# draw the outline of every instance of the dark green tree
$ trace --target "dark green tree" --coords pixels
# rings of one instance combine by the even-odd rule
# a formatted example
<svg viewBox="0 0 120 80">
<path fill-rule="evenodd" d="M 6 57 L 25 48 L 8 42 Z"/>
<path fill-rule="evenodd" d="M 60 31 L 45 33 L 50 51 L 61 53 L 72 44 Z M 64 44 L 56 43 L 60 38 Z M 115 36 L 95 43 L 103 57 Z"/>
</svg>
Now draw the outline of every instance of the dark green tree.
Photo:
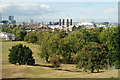
<svg viewBox="0 0 120 80">
<path fill-rule="evenodd" d="M 23 41 L 25 36 L 27 35 L 27 32 L 24 30 L 22 30 L 17 27 L 15 27 L 12 31 L 13 34 L 15 34 L 15 39 L 18 41 Z"/>
<path fill-rule="evenodd" d="M 66 63 L 73 63 L 73 59 L 72 58 L 78 51 L 82 49 L 83 43 L 83 35 L 79 30 L 75 30 L 77 31 L 74 31 L 62 40 L 61 41 L 60 43 L 61 47 L 61 54 L 64 59 Z M 60 49 L 60 48 L 59 47 L 59 49 Z"/>
<path fill-rule="evenodd" d="M 114 55 L 115 59 L 115 63 L 114 63 L 116 68 L 119 68 L 120 70 L 120 26 L 119 24 L 117 28 L 116 26 L 116 33 L 115 42 L 116 46 L 115 51 L 116 49 L 116 54 Z"/>
<path fill-rule="evenodd" d="M 97 34 L 93 31 L 89 29 L 83 28 L 79 30 L 81 31 L 80 32 L 84 33 L 83 34 L 83 41 L 86 42 L 99 42 L 98 35 L 95 35 Z"/>
<path fill-rule="evenodd" d="M 94 72 L 94 70 L 98 70 L 96 71 L 99 72 L 99 69 L 107 68 L 108 66 L 108 55 L 106 46 L 99 44 L 98 44 L 94 42 L 89 42 L 91 43 L 87 43 L 82 49 L 82 51 L 78 52 L 77 57 L 76 61 L 77 60 L 78 60 L 77 67 L 80 68 L 84 68 L 84 70 L 91 70 L 89 71 Z"/>
<path fill-rule="evenodd" d="M 53 54 L 60 55 L 61 53 L 61 45 L 60 40 L 66 36 L 68 35 L 64 32 L 66 31 L 61 30 L 63 31 L 50 32 L 49 30 L 49 32 L 45 32 L 42 37 L 41 42 L 41 54 L 40 52 L 41 57 L 45 58 L 46 62 L 48 62 L 49 57 Z"/>
<path fill-rule="evenodd" d="M 32 52 L 30 48 L 22 45 L 23 44 L 17 44 L 19 45 L 11 46 L 13 47 L 9 50 L 10 52 L 8 56 L 10 57 L 8 58 L 10 63 L 12 64 L 16 64 L 19 63 L 19 65 L 26 65 L 24 64 L 30 65 L 34 65 L 35 64 L 35 60 L 33 59 Z"/>
<path fill-rule="evenodd" d="M 101 42 L 101 43 L 107 45 L 109 52 L 109 56 L 110 64 L 111 66 L 115 66 L 116 65 L 116 61 L 120 59 L 118 59 L 119 53 L 119 28 L 118 30 L 119 26 L 118 28 L 116 27 L 109 27 L 105 29 L 100 33 L 99 38 Z"/>
<path fill-rule="evenodd" d="M 18 30 L 15 35 L 17 41 L 23 41 L 25 36 L 26 36 L 27 32 L 24 30 Z"/>
<path fill-rule="evenodd" d="M 35 31 L 33 31 L 31 32 L 24 37 L 24 41 L 26 41 L 30 43 L 37 43 L 38 39 L 36 34 L 38 33 Z"/>
<path fill-rule="evenodd" d="M 52 32 L 46 32 L 43 37 L 41 44 L 40 52 L 41 50 L 40 54 L 39 52 L 41 58 L 45 58 L 46 62 L 49 62 L 49 60 L 48 60 L 50 55 L 51 55 L 50 49 L 51 51 L 50 46 L 49 44 L 51 43 L 49 43 L 50 39 L 52 36 Z"/>
</svg>

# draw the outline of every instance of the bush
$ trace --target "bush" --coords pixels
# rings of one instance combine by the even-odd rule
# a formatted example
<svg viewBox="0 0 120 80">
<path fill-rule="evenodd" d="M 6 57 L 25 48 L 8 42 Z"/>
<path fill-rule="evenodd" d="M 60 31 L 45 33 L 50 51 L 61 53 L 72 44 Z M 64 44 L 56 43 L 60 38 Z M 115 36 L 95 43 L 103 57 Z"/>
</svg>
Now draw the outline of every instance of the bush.
<svg viewBox="0 0 120 80">
<path fill-rule="evenodd" d="M 24 41 L 26 41 L 30 43 L 37 43 L 38 40 L 36 35 L 36 31 L 34 31 L 30 33 L 24 37 Z"/>
<path fill-rule="evenodd" d="M 118 69 L 120 69 L 120 60 L 116 60 L 114 64 L 115 64 L 115 68 Z"/>
<path fill-rule="evenodd" d="M 35 63 L 35 61 L 32 56 L 32 52 L 30 48 L 22 45 L 23 44 L 17 44 L 19 45 L 11 46 L 13 47 L 9 50 L 10 52 L 8 56 L 9 56 L 9 61 L 11 64 L 15 64 L 19 63 L 19 65 L 26 65 L 24 64 L 29 65 L 34 65 Z"/>
<path fill-rule="evenodd" d="M 51 56 L 50 59 L 50 63 L 55 67 L 60 67 L 60 56 L 59 55 L 55 55 L 55 54 Z"/>
</svg>

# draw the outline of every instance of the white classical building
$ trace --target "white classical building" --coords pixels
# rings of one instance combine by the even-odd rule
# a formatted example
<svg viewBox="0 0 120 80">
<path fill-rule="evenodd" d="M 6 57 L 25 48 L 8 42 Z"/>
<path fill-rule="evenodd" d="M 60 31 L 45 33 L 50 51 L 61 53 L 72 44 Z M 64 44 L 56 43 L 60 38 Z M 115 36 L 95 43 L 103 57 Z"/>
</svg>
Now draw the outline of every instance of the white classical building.
<svg viewBox="0 0 120 80">
<path fill-rule="evenodd" d="M 13 40 L 15 40 L 15 34 L 3 32 L 1 32 L 0 35 L 0 39 Z"/>
</svg>

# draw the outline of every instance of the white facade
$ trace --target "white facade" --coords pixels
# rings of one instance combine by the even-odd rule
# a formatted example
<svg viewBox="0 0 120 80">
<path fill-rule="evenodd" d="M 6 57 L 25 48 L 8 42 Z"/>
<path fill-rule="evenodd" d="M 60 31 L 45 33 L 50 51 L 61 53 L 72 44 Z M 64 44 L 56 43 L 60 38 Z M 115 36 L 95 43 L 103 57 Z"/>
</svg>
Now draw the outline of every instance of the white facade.
<svg viewBox="0 0 120 80">
<path fill-rule="evenodd" d="M 78 23 L 77 26 L 82 26 L 82 25 L 86 27 L 87 28 L 94 28 L 94 24 L 89 22 L 85 22 L 81 23 Z"/>
<path fill-rule="evenodd" d="M 0 38 L 2 39 L 11 40 L 15 40 L 15 34 L 3 32 L 0 33 Z"/>
</svg>

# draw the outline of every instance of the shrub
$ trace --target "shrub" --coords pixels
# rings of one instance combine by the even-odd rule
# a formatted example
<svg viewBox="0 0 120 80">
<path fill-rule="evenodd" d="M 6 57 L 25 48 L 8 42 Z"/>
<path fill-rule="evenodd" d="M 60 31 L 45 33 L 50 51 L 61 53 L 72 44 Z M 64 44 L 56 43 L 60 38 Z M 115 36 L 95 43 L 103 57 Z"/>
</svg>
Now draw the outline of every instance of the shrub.
<svg viewBox="0 0 120 80">
<path fill-rule="evenodd" d="M 60 56 L 59 55 L 55 55 L 55 54 L 51 56 L 50 59 L 50 63 L 55 67 L 60 67 Z"/>
</svg>

